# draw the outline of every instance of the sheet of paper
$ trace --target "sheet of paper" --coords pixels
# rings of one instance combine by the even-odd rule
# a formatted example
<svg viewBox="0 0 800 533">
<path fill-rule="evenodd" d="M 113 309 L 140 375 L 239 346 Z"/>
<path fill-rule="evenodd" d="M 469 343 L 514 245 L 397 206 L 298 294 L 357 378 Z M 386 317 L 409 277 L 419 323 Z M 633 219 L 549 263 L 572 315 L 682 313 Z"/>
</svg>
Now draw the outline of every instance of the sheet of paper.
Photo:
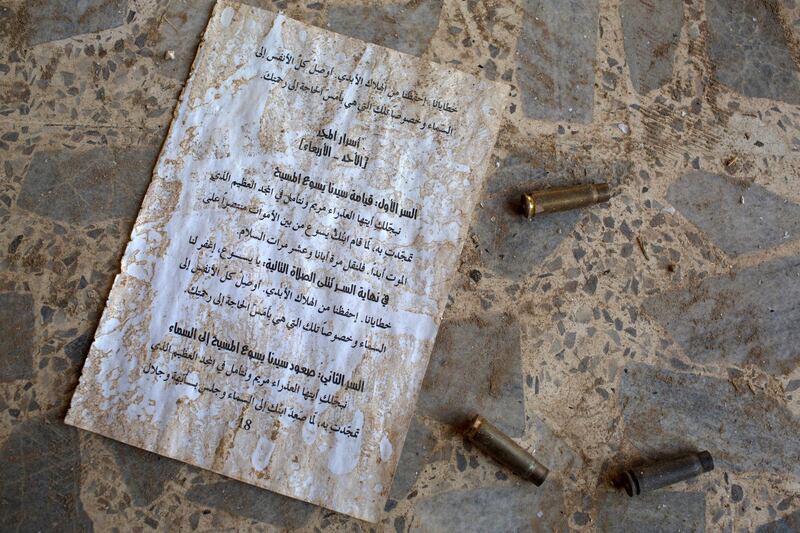
<svg viewBox="0 0 800 533">
<path fill-rule="evenodd" d="M 509 87 L 291 20 L 282 15 L 231 2 L 216 5 L 132 234 L 66 419 L 67 423 L 274 491 L 370 521 L 378 520 L 386 499 L 444 307 L 447 291 L 483 181 Z"/>
</svg>

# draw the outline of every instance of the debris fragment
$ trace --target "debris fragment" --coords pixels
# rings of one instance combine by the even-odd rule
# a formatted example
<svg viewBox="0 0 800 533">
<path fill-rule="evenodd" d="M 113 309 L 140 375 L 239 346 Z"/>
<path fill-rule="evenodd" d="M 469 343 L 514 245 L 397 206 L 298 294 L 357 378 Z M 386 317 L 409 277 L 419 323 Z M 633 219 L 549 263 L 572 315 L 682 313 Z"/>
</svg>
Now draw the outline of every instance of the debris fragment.
<svg viewBox="0 0 800 533">
<path fill-rule="evenodd" d="M 630 132 L 629 127 L 624 123 L 619 123 L 617 126 L 618 128 L 623 134 L 628 135 Z"/>
<path fill-rule="evenodd" d="M 174 50 L 167 50 L 164 55 L 164 58 L 167 60 L 174 60 L 176 56 Z"/>
<path fill-rule="evenodd" d="M 646 250 L 644 241 L 643 240 L 640 236 L 637 236 L 636 240 L 639 247 L 645 259 L 649 261 L 649 256 Z"/>
</svg>

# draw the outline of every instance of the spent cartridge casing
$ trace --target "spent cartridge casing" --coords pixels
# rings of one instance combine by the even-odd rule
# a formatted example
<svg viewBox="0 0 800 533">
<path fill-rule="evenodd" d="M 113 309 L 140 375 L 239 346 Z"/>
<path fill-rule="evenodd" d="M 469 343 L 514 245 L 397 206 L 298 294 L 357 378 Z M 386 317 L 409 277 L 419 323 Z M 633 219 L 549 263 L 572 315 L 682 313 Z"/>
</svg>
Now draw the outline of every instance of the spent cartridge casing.
<svg viewBox="0 0 800 533">
<path fill-rule="evenodd" d="M 574 209 L 608 201 L 611 197 L 609 184 L 605 183 L 585 184 L 581 185 L 548 189 L 522 194 L 522 212 L 528 219 L 545 214 Z"/>
<path fill-rule="evenodd" d="M 714 469 L 713 458 L 707 450 L 657 462 L 628 470 L 622 475 L 621 482 L 623 487 L 629 496 L 637 495 L 668 486 L 694 477 Z"/>
<path fill-rule="evenodd" d="M 549 470 L 536 460 L 533 456 L 504 433 L 481 416 L 476 416 L 465 432 L 466 437 L 493 458 L 519 475 L 539 486 L 544 482 Z"/>
</svg>

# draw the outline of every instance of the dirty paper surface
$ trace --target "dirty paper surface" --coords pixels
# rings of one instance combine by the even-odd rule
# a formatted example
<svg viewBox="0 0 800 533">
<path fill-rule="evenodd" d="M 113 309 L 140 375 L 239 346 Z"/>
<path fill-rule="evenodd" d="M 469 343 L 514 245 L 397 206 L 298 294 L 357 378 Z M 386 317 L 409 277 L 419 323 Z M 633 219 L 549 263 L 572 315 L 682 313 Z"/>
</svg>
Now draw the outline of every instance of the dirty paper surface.
<svg viewBox="0 0 800 533">
<path fill-rule="evenodd" d="M 134 229 L 66 420 L 70 424 L 268 489 L 370 521 L 379 520 L 444 307 L 448 281 L 452 277 L 495 140 L 508 88 L 374 45 L 311 27 L 277 14 L 235 3 L 217 3 Z"/>
</svg>

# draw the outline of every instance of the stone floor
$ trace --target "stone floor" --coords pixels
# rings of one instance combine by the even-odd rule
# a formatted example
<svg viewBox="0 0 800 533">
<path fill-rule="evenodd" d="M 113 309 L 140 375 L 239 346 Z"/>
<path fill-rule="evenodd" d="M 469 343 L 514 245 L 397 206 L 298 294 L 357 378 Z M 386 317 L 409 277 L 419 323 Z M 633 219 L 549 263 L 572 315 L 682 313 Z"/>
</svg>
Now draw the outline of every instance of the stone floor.
<svg viewBox="0 0 800 533">
<path fill-rule="evenodd" d="M 514 85 L 514 98 L 494 153 L 495 165 L 461 260 L 445 319 L 382 522 L 373 526 L 67 427 L 63 416 L 213 0 L 1 0 L 0 5 L 0 486 L 0 531 L 230 531 L 234 530 L 429 531 L 797 531 L 800 527 L 800 56 L 800 2 L 792 0 L 342 0 L 327 2 L 254 1 L 301 20 Z M 553 472 L 542 488 L 524 484 L 461 440 L 447 424 L 462 414 L 453 405 L 484 412 L 536 453 Z M 606 479 L 615 466 L 687 449 L 709 449 L 718 464 L 714 473 L 633 500 L 610 489 Z M 608 179 L 620 193 L 609 205 L 528 222 L 507 207 L 521 188 Z"/>
</svg>

